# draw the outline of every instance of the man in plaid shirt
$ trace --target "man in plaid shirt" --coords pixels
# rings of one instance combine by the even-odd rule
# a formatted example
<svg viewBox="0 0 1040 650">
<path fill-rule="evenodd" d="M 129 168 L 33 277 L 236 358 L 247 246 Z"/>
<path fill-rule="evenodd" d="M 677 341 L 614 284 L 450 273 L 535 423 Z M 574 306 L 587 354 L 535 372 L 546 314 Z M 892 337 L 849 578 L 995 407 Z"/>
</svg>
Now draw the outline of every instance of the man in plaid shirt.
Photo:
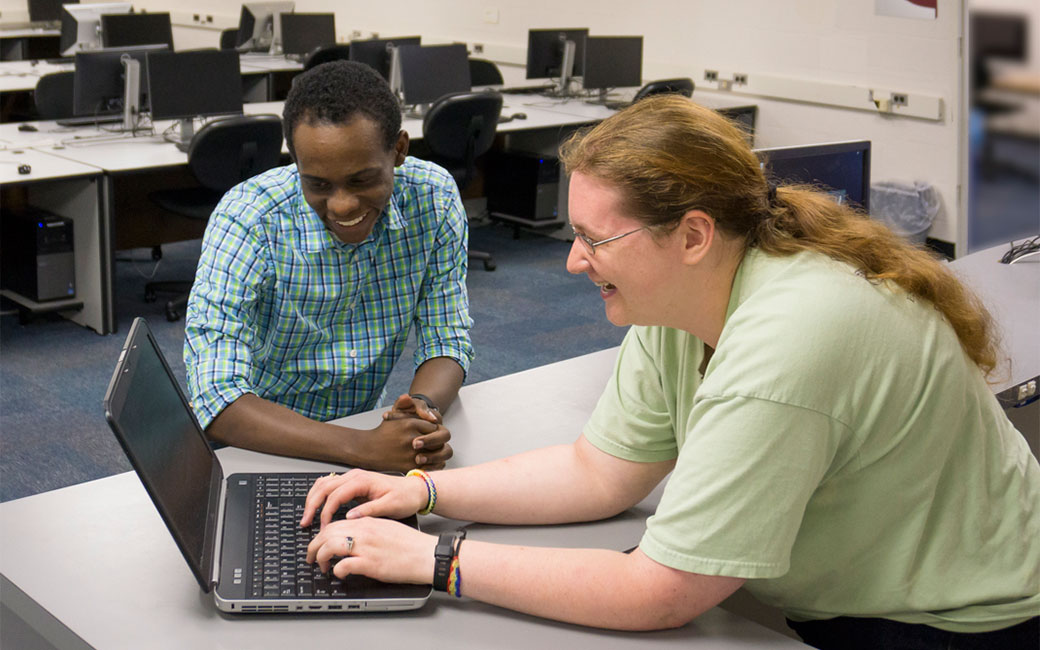
<svg viewBox="0 0 1040 650">
<path fill-rule="evenodd" d="M 473 355 L 466 285 L 468 227 L 456 185 L 445 169 L 407 156 L 408 134 L 401 129 L 400 105 L 381 76 L 363 64 L 339 61 L 321 65 L 297 77 L 284 107 L 283 127 L 294 164 L 270 170 L 233 188 L 224 197 L 209 220 L 186 318 L 185 362 L 191 403 L 201 424 L 213 440 L 270 453 L 332 461 L 376 469 L 441 468 L 451 456 L 450 434 L 441 424 L 441 411 L 454 401 Z M 375 407 L 414 323 L 416 333 L 415 374 L 408 394 L 398 397 L 375 430 L 349 429 L 324 422 Z"/>
</svg>

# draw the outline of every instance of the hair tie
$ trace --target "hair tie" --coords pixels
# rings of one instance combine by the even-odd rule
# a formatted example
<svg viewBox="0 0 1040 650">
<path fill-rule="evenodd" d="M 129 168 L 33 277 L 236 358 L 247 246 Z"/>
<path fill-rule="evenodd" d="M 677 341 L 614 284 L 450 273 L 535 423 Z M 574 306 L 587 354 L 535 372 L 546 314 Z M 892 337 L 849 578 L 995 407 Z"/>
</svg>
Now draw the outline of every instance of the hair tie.
<svg viewBox="0 0 1040 650">
<path fill-rule="evenodd" d="M 777 184 L 771 181 L 767 182 L 768 192 L 768 202 L 770 207 L 775 207 L 777 200 Z"/>
</svg>

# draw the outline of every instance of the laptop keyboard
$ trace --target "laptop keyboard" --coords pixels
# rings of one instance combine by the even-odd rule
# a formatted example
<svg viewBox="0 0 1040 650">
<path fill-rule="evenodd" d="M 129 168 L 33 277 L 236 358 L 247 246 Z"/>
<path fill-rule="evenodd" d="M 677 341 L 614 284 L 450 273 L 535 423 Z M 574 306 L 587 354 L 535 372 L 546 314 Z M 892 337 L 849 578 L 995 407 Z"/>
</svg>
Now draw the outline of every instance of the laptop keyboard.
<svg viewBox="0 0 1040 650">
<path fill-rule="evenodd" d="M 319 529 L 317 521 L 308 528 L 300 528 L 299 522 L 303 514 L 306 495 L 314 481 L 314 475 L 272 475 L 257 477 L 255 500 L 255 516 L 252 553 L 253 567 L 250 589 L 254 598 L 275 598 L 344 597 L 346 593 L 344 581 L 330 574 L 322 574 L 317 564 L 306 563 L 306 548 Z M 342 519 L 353 503 L 339 509 L 333 519 Z"/>
</svg>

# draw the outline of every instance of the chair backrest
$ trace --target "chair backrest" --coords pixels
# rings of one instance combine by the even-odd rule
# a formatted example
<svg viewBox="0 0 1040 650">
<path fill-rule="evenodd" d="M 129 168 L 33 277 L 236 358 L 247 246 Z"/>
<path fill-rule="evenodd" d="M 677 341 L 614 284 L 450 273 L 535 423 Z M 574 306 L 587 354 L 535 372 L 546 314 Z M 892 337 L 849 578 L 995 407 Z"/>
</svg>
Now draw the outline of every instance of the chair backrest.
<svg viewBox="0 0 1040 650">
<path fill-rule="evenodd" d="M 350 48 L 349 44 L 338 44 L 319 47 L 309 54 L 304 64 L 304 71 L 309 70 L 314 67 L 323 63 L 338 60 L 348 60 L 349 56 Z"/>
<path fill-rule="evenodd" d="M 68 118 L 73 116 L 73 88 L 75 72 L 69 71 L 46 74 L 39 79 L 35 88 L 34 95 L 35 106 L 40 119 L 50 120 Z"/>
<path fill-rule="evenodd" d="M 188 151 L 190 169 L 202 185 L 211 189 L 223 192 L 240 182 L 280 164 L 283 137 L 280 117 L 273 115 L 248 115 L 216 120 L 207 124 L 194 135 Z"/>
<path fill-rule="evenodd" d="M 691 97 L 694 90 L 694 83 L 692 79 L 688 78 L 676 78 L 652 81 L 648 83 L 641 88 L 634 97 L 633 102 L 644 98 L 651 95 L 662 93 L 673 93 L 680 94 L 686 97 Z"/>
<path fill-rule="evenodd" d="M 471 78 L 471 86 L 496 85 L 501 85 L 504 83 L 502 75 L 498 67 L 494 62 L 482 59 L 473 58 L 469 58 L 469 66 Z"/>
<path fill-rule="evenodd" d="M 221 50 L 235 49 L 237 44 L 238 28 L 229 28 L 221 31 L 220 36 L 220 41 L 219 46 Z"/>
<path fill-rule="evenodd" d="M 461 189 L 468 184 L 473 173 L 475 158 L 488 151 L 493 143 L 503 102 L 501 94 L 494 92 L 464 92 L 446 95 L 436 100 L 425 115 L 423 123 L 423 140 L 437 162 L 443 163 L 452 173 Z"/>
</svg>

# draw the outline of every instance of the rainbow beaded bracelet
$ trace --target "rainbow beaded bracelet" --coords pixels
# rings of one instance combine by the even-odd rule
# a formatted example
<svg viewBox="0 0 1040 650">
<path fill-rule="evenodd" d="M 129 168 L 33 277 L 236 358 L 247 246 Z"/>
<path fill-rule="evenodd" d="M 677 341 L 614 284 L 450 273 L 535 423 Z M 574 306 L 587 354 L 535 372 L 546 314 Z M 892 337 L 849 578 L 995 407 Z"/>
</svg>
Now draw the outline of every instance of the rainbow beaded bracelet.
<svg viewBox="0 0 1040 650">
<path fill-rule="evenodd" d="M 416 476 L 422 479 L 426 486 L 428 494 L 428 501 L 426 507 L 418 511 L 418 515 L 426 515 L 431 514 L 436 504 L 437 494 L 435 484 L 430 476 L 424 471 L 420 469 L 411 469 L 406 475 L 406 477 Z"/>
</svg>

